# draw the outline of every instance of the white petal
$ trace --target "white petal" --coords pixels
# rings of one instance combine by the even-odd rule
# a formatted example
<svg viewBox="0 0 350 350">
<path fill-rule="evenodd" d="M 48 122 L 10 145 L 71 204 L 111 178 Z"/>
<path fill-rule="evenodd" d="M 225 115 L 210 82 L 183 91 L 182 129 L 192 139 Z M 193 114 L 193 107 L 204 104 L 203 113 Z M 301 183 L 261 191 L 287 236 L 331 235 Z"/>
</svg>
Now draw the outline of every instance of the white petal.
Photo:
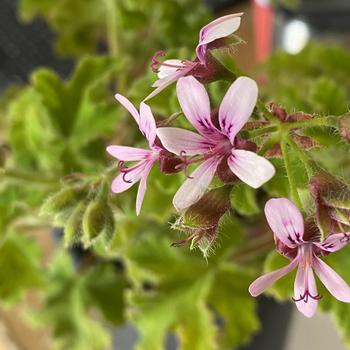
<svg viewBox="0 0 350 350">
<path fill-rule="evenodd" d="M 200 30 L 199 37 L 199 43 L 196 49 L 197 56 L 203 63 L 205 59 L 206 45 L 218 39 L 226 37 L 232 34 L 237 31 L 240 26 L 242 13 L 238 13 L 236 14 L 232 14 L 221 17 L 211 22 L 205 26 Z"/>
<path fill-rule="evenodd" d="M 140 107 L 140 122 L 139 126 L 141 131 L 149 142 L 149 146 L 152 148 L 153 145 L 155 140 L 156 134 L 156 125 L 155 120 L 150 107 L 146 104 L 143 102 L 141 102 Z"/>
<path fill-rule="evenodd" d="M 232 154 L 228 159 L 228 165 L 233 173 L 241 180 L 250 186 L 254 188 L 258 188 L 268 181 L 274 176 L 275 172 L 274 166 L 267 160 L 253 152 L 244 150 L 232 150 Z"/>
<path fill-rule="evenodd" d="M 177 95 L 182 109 L 189 122 L 204 136 L 211 138 L 216 138 L 219 132 L 212 123 L 209 97 L 204 86 L 191 76 L 179 78 L 177 85 Z"/>
<path fill-rule="evenodd" d="M 134 118 L 135 120 L 139 125 L 139 114 L 137 110 L 134 106 L 127 98 L 122 95 L 118 94 L 116 94 L 115 97 L 117 101 L 123 105 L 123 107 L 127 109 L 131 114 Z"/>
<path fill-rule="evenodd" d="M 194 132 L 178 128 L 168 127 L 163 127 L 156 130 L 157 135 L 161 141 L 163 146 L 169 151 L 177 155 L 182 155 L 191 156 L 208 152 L 211 148 L 215 146 L 213 143 L 208 142 L 206 138 Z"/>
<path fill-rule="evenodd" d="M 230 140 L 233 143 L 235 136 L 242 128 L 245 125 L 252 113 L 256 104 L 258 95 L 258 88 L 255 81 L 247 77 L 240 77 L 235 80 L 227 92 L 219 108 L 219 121 L 221 130 Z"/>
<path fill-rule="evenodd" d="M 303 242 L 304 226 L 304 222 L 303 217 L 299 210 L 289 199 L 285 198 L 275 198 L 268 201 L 265 206 L 265 215 L 270 227 L 276 236 L 286 245 L 291 248 L 295 247 Z"/>
<path fill-rule="evenodd" d="M 350 303 L 350 288 L 346 282 L 329 266 L 323 261 L 317 257 L 314 257 L 313 266 L 314 269 L 319 278 L 324 285 L 333 296 L 340 301 Z"/>
<path fill-rule="evenodd" d="M 180 211 L 190 206 L 198 201 L 204 194 L 214 176 L 217 167 L 221 160 L 221 158 L 212 157 L 207 160 L 200 165 L 190 176 L 183 184 L 179 189 L 175 195 L 173 201 L 175 208 Z"/>
<path fill-rule="evenodd" d="M 300 265 L 299 265 L 294 285 L 294 296 L 295 300 L 302 298 L 307 291 L 310 295 L 315 297 L 319 295 L 318 294 L 316 284 L 313 272 L 310 266 L 305 269 Z M 295 303 L 299 311 L 307 317 L 311 318 L 315 313 L 317 309 L 318 301 L 309 296 L 306 298 L 308 299 L 296 301 Z"/>
<path fill-rule="evenodd" d="M 150 153 L 150 151 L 148 150 L 132 147 L 125 146 L 111 145 L 112 146 L 108 146 L 106 150 L 110 154 L 114 157 L 122 161 L 135 161 L 145 159 Z"/>
<path fill-rule="evenodd" d="M 249 287 L 249 291 L 251 295 L 255 297 L 259 295 L 265 291 L 268 288 L 276 281 L 292 271 L 297 265 L 298 263 L 298 258 L 296 258 L 284 267 L 275 271 L 270 272 L 263 275 L 256 279 Z"/>
</svg>

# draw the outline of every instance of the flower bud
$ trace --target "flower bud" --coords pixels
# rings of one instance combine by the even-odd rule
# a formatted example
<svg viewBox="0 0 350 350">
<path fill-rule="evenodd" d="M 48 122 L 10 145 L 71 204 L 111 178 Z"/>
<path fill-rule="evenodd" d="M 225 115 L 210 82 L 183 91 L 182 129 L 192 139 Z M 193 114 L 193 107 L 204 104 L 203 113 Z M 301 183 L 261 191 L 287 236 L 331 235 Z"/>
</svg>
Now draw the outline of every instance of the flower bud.
<svg viewBox="0 0 350 350">
<path fill-rule="evenodd" d="M 61 213 L 72 207 L 80 201 L 84 193 L 84 189 L 77 187 L 64 187 L 63 189 L 49 197 L 45 202 L 41 208 L 40 213 L 42 215 L 56 215 Z"/>
<path fill-rule="evenodd" d="M 350 113 L 347 113 L 339 119 L 339 132 L 343 139 L 349 143 L 350 143 Z"/>
<path fill-rule="evenodd" d="M 187 238 L 172 245 L 179 246 L 191 241 L 190 249 L 197 247 L 201 250 L 204 256 L 207 257 L 217 236 L 217 228 L 220 219 L 230 207 L 230 194 L 232 186 L 227 185 L 214 189 L 205 194 L 198 202 L 189 207 L 172 227 L 188 234 Z"/>
<path fill-rule="evenodd" d="M 115 225 L 113 213 L 107 201 L 93 200 L 88 205 L 84 214 L 82 222 L 83 231 L 83 235 L 82 239 L 85 247 L 89 246 L 95 241 L 99 238 L 104 237 L 106 241 L 110 240 L 114 233 Z"/>
<path fill-rule="evenodd" d="M 325 171 L 319 171 L 310 181 L 309 185 L 310 191 L 315 201 L 316 209 L 316 220 L 323 237 L 325 237 L 332 232 L 342 232 L 344 229 L 344 225 L 349 226 L 350 214 L 350 188 L 344 183 Z"/>
<path fill-rule="evenodd" d="M 66 247 L 71 246 L 80 242 L 83 233 L 82 226 L 82 221 L 84 213 L 86 209 L 86 201 L 82 200 L 73 210 L 70 215 L 64 227 L 64 243 Z"/>
</svg>

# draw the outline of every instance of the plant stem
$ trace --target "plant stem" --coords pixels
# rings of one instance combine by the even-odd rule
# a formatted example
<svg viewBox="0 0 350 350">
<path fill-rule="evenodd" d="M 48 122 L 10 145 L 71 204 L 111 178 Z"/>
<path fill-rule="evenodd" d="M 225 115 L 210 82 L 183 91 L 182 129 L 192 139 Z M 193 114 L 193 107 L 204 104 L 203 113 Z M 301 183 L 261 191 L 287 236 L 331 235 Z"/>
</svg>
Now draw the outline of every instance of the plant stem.
<svg viewBox="0 0 350 350">
<path fill-rule="evenodd" d="M 289 130 L 297 128 L 306 128 L 318 126 L 330 126 L 334 125 L 334 117 L 332 116 L 325 116 L 327 117 L 323 117 L 315 118 L 307 120 L 288 123 L 283 124 L 283 129 L 285 130 Z"/>
<path fill-rule="evenodd" d="M 308 176 L 309 180 L 313 175 L 314 174 L 313 161 L 306 152 L 297 145 L 293 139 L 289 136 L 290 137 L 286 138 L 286 142 L 292 147 L 294 151 L 298 154 L 299 158 L 303 163 L 306 169 Z"/>
<path fill-rule="evenodd" d="M 113 57 L 117 57 L 119 52 L 118 30 L 117 17 L 117 11 L 116 4 L 115 0 L 105 0 L 106 12 L 107 37 L 110 54 Z"/>
<path fill-rule="evenodd" d="M 14 179 L 19 180 L 35 183 L 42 184 L 56 185 L 60 182 L 55 178 L 52 178 L 40 176 L 37 172 L 33 173 L 26 172 L 22 172 L 14 169 L 0 169 L 0 176 Z"/>
<path fill-rule="evenodd" d="M 301 209 L 303 209 L 301 200 L 299 196 L 295 179 L 293 174 L 291 161 L 287 147 L 287 144 L 285 140 L 282 140 L 280 144 L 283 158 L 284 160 L 285 165 L 288 179 L 290 187 L 290 191 L 292 199 L 297 206 Z"/>
<path fill-rule="evenodd" d="M 253 138 L 267 133 L 276 131 L 277 130 L 277 126 L 273 125 L 268 125 L 270 126 L 265 126 L 258 129 L 253 130 L 249 131 L 247 131 L 249 138 Z"/>
</svg>

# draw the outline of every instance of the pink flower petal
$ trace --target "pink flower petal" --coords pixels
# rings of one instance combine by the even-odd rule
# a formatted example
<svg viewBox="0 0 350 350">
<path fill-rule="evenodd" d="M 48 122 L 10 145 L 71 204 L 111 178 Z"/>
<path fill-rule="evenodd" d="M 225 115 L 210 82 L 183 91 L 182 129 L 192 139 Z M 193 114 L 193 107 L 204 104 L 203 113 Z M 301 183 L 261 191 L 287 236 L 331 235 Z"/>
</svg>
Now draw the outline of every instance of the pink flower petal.
<svg viewBox="0 0 350 350">
<path fill-rule="evenodd" d="M 167 59 L 169 60 L 165 60 L 162 65 L 161 64 L 158 70 L 158 75 L 159 79 L 161 79 L 169 76 L 176 72 L 180 69 L 182 69 L 186 67 L 183 63 L 183 61 L 178 59 Z"/>
<path fill-rule="evenodd" d="M 271 179 L 275 175 L 275 170 L 273 166 L 269 161 L 253 152 L 244 150 L 232 150 L 232 154 L 227 161 L 230 168 L 233 173 L 241 180 L 250 186 L 254 188 L 258 188 L 259 187 Z"/>
<path fill-rule="evenodd" d="M 156 125 L 155 120 L 150 107 L 146 104 L 143 102 L 141 102 L 140 107 L 140 121 L 139 126 L 141 131 L 149 142 L 149 146 L 152 148 L 153 145 L 156 137 Z"/>
<path fill-rule="evenodd" d="M 258 88 L 255 81 L 247 77 L 240 77 L 234 81 L 234 82 L 229 89 L 223 99 L 219 109 L 219 121 L 222 133 L 224 133 L 230 140 L 233 143 L 235 136 L 242 128 L 245 125 L 252 113 L 256 104 L 258 95 Z"/>
<path fill-rule="evenodd" d="M 338 300 L 343 302 L 350 303 L 350 288 L 346 282 L 329 266 L 323 261 L 317 257 L 314 257 L 313 263 L 313 267 L 316 273 L 321 281 L 331 294 Z"/>
<path fill-rule="evenodd" d="M 110 154 L 114 157 L 122 161 L 136 161 L 144 159 L 150 154 L 150 151 L 148 150 L 137 148 L 125 146 L 111 145 L 112 146 L 108 146 L 106 150 Z"/>
<path fill-rule="evenodd" d="M 114 193 L 120 193 L 125 191 L 130 188 L 134 184 L 139 181 L 142 175 L 144 170 L 147 163 L 148 162 L 142 161 L 132 168 L 130 168 L 128 173 L 126 174 L 122 173 L 120 174 L 113 180 L 111 188 Z"/>
<path fill-rule="evenodd" d="M 254 298 L 262 293 L 268 288 L 276 281 L 282 277 L 289 273 L 297 266 L 298 262 L 298 258 L 293 259 L 289 264 L 282 268 L 275 271 L 270 272 L 261 276 L 254 281 L 249 287 L 249 292 Z"/>
<path fill-rule="evenodd" d="M 350 232 L 346 232 L 348 233 L 335 233 L 328 236 L 323 242 L 319 243 L 313 243 L 317 246 L 323 250 L 330 252 L 334 252 L 339 250 L 349 243 L 350 236 Z"/>
<path fill-rule="evenodd" d="M 275 198 L 268 201 L 265 206 L 265 215 L 269 225 L 272 230 L 277 237 L 286 245 L 291 248 L 298 246 L 299 244 L 303 242 L 302 238 L 304 233 L 304 223 L 302 215 L 299 210 L 291 201 L 286 198 Z"/>
<path fill-rule="evenodd" d="M 150 172 L 154 164 L 154 161 L 151 161 L 147 163 L 142 174 L 137 194 L 136 203 L 136 211 L 137 217 L 140 213 L 140 212 L 143 201 L 147 186 L 147 179 Z"/>
<path fill-rule="evenodd" d="M 165 148 L 169 151 L 177 155 L 182 155 L 191 156 L 208 152 L 215 145 L 207 141 L 207 139 L 200 135 L 191 131 L 186 130 L 178 128 L 170 127 L 163 127 L 161 128 L 157 128 L 156 133 Z"/>
<path fill-rule="evenodd" d="M 173 73 L 163 78 L 157 80 L 152 86 L 157 88 L 151 92 L 144 100 L 145 101 L 146 101 L 152 98 L 158 94 L 170 85 L 176 81 L 180 78 L 185 76 L 193 69 L 193 65 L 188 65 L 186 68 L 180 69 Z"/>
<path fill-rule="evenodd" d="M 180 105 L 185 115 L 189 121 L 202 135 L 212 139 L 217 139 L 219 132 L 212 123 L 211 116 L 210 104 L 208 95 L 204 86 L 191 76 L 188 77 L 180 78 L 177 83 L 177 94 Z"/>
<path fill-rule="evenodd" d="M 179 189 L 175 195 L 173 201 L 175 208 L 180 211 L 190 206 L 198 201 L 204 194 L 214 176 L 217 167 L 221 160 L 221 158 L 211 157 L 201 164 L 190 176 L 183 184 Z"/>
<path fill-rule="evenodd" d="M 318 302 L 317 298 L 318 294 L 315 280 L 313 272 L 310 266 L 305 269 L 300 263 L 298 268 L 296 277 L 294 285 L 294 296 L 295 300 L 300 300 L 295 302 L 295 303 L 299 311 L 307 317 L 312 317 L 315 313 L 317 308 Z M 309 293 L 309 295 L 304 300 L 305 293 Z M 310 295 L 316 298 L 310 297 Z"/>
<path fill-rule="evenodd" d="M 233 14 L 224 16 L 217 19 L 211 22 L 205 26 L 200 30 L 199 37 L 199 43 L 196 49 L 197 57 L 201 60 L 199 61 L 205 62 L 206 45 L 218 39 L 227 37 L 237 31 L 240 26 L 242 13 Z"/>
<path fill-rule="evenodd" d="M 122 95 L 118 94 L 116 94 L 115 97 L 116 100 L 123 105 L 123 107 L 127 109 L 131 114 L 134 118 L 138 125 L 139 123 L 139 114 L 137 110 L 134 106 L 127 98 Z"/>
</svg>

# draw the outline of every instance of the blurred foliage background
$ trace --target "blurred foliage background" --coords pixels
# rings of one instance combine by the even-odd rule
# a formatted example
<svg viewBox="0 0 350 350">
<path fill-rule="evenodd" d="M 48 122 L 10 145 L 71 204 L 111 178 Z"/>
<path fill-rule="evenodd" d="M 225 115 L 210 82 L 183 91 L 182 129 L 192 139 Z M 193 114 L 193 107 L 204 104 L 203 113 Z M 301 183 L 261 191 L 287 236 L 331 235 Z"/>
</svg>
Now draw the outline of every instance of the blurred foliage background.
<svg viewBox="0 0 350 350">
<path fill-rule="evenodd" d="M 274 196 L 289 196 L 289 184 L 282 158 L 271 158 L 278 171 L 275 178 L 262 189 L 254 190 L 244 185 L 236 186 L 231 194 L 232 210 L 221 219 L 215 251 L 206 262 L 200 251 L 171 247 L 171 243 L 183 238 L 183 234 L 169 227 L 177 219 L 172 204 L 172 196 L 183 180 L 183 175 L 167 176 L 154 169 L 151 174 L 141 216 L 136 218 L 134 211 L 135 188 L 119 195 L 112 195 L 107 188 L 117 169 L 104 150 L 107 144 L 139 145 L 143 140 L 127 112 L 113 100 L 113 93 L 118 92 L 128 97 L 137 105 L 150 91 L 155 75 L 148 66 L 154 51 L 165 49 L 170 57 L 193 58 L 199 29 L 213 17 L 199 0 L 56 0 L 20 0 L 18 11 L 21 20 L 28 22 L 39 16 L 44 19 L 56 34 L 55 49 L 58 55 L 74 58 L 74 70 L 68 79 L 64 79 L 56 72 L 48 68 L 39 68 L 32 72 L 27 84 L 12 86 L 2 93 L 0 104 L 0 210 L 0 302 L 11 306 L 22 301 L 28 291 L 35 290 L 41 302 L 39 309 L 25 311 L 33 324 L 48 326 L 52 331 L 54 346 L 60 349 L 95 350 L 106 349 L 111 343 L 111 330 L 128 322 L 136 327 L 139 335 L 135 349 L 148 350 L 162 349 L 168 333 L 174 331 L 183 350 L 231 349 L 247 342 L 258 329 L 257 302 L 247 292 L 248 285 L 261 271 L 262 263 L 267 271 L 285 263 L 273 250 L 274 246 L 271 234 L 265 225 L 261 209 L 267 198 Z M 342 48 L 311 44 L 298 55 L 277 52 L 251 74 L 265 77 L 261 89 L 261 97 L 264 102 L 277 101 L 291 113 L 299 110 L 318 115 L 342 115 L 348 112 L 350 92 L 350 52 Z M 349 147 L 333 127 L 305 129 L 305 134 L 314 138 L 321 146 L 310 151 L 313 157 L 332 173 L 348 179 L 350 174 Z M 335 315 L 345 340 L 350 342 L 350 307 L 329 298 L 324 290 L 323 308 Z M 161 120 L 180 110 L 173 86 L 149 102 L 155 114 Z M 290 153 L 298 189 L 307 196 L 307 173 L 291 148 Z M 31 234 L 40 229 L 56 241 L 54 252 L 43 262 L 43 249 Z M 347 281 L 350 248 L 346 248 L 340 253 L 334 254 L 330 262 Z M 288 298 L 292 293 L 292 276 L 282 280 L 270 292 L 279 299 Z M 91 230 L 86 213 L 101 209 L 106 215 L 98 230 Z M 219 82 L 209 86 L 213 102 L 218 104 L 228 83 Z M 233 60 L 230 67 L 235 73 L 238 67 Z M 260 145 L 265 141 L 258 137 L 256 141 Z"/>
</svg>

